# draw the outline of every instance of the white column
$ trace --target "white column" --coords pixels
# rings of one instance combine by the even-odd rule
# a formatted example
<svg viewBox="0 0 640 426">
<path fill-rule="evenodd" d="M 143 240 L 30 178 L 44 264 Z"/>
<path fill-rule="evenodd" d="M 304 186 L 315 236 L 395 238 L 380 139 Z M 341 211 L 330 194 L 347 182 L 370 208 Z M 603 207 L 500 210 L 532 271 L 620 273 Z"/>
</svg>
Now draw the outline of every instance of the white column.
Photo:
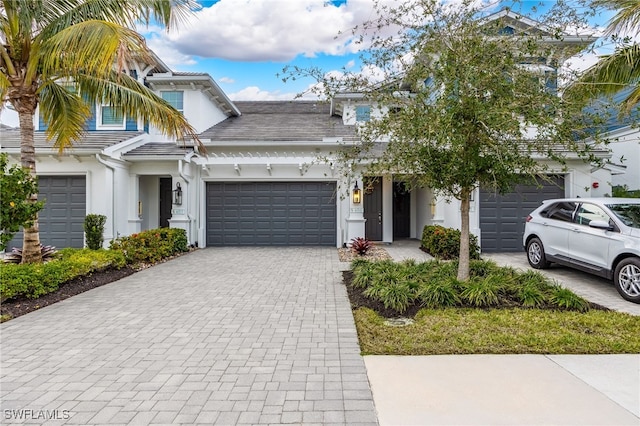
<svg viewBox="0 0 640 426">
<path fill-rule="evenodd" d="M 366 220 L 364 216 L 363 197 L 364 199 L 363 183 L 361 179 L 357 179 L 351 182 L 348 193 L 349 201 L 349 214 L 346 220 L 346 244 L 349 245 L 352 239 L 362 237 L 360 238 L 365 238 L 365 224 Z M 361 198 L 359 203 L 354 203 L 353 196 L 353 189 L 356 184 L 356 181 L 361 193 Z"/>
</svg>

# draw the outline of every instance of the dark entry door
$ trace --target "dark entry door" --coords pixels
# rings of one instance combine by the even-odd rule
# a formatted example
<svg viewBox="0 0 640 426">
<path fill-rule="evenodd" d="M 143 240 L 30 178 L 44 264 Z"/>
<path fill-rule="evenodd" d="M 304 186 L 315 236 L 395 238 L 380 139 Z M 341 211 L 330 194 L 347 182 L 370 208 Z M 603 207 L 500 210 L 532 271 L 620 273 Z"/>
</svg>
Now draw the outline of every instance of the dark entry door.
<svg viewBox="0 0 640 426">
<path fill-rule="evenodd" d="M 405 184 L 402 182 L 394 182 L 393 187 L 393 221 L 394 225 L 393 235 L 394 239 L 401 238 L 408 238 L 410 235 L 410 192 L 406 190 Z"/>
<path fill-rule="evenodd" d="M 159 227 L 169 227 L 169 219 L 171 218 L 172 200 L 172 178 L 160 178 L 160 193 L 159 210 L 160 212 Z"/>
<path fill-rule="evenodd" d="M 382 182 L 380 178 L 373 179 L 365 179 L 364 184 L 364 218 L 366 219 L 365 226 L 365 236 L 368 240 L 375 241 L 382 241 L 383 236 L 382 233 Z"/>
</svg>

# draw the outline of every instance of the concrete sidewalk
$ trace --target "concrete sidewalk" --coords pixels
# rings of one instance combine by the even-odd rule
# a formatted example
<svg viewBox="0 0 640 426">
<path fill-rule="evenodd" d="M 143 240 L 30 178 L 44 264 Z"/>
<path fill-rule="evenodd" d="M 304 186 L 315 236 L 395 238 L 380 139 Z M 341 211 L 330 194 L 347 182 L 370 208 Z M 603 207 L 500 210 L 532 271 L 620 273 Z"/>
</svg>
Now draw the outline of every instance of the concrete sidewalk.
<svg viewBox="0 0 640 426">
<path fill-rule="evenodd" d="M 565 425 L 640 425 L 640 355 L 453 355 L 449 356 L 366 356 L 365 361 L 380 425 L 538 425 L 542 424 Z M 611 284 L 605 280 L 565 268 L 557 267 L 542 272 L 546 275 L 587 298 L 612 309 L 640 316 L 640 306 L 626 301 L 619 296 Z M 418 240 L 403 240 L 384 247 L 397 262 L 407 259 L 422 261 L 431 258 L 420 250 Z M 524 252 L 483 256 L 500 264 L 525 270 L 530 269 Z"/>
<path fill-rule="evenodd" d="M 640 355 L 556 355 L 552 356 L 530 355 L 468 355 L 458 356 L 366 356 L 365 360 L 380 425 L 540 425 L 544 424 L 563 425 L 640 425 Z"/>
</svg>

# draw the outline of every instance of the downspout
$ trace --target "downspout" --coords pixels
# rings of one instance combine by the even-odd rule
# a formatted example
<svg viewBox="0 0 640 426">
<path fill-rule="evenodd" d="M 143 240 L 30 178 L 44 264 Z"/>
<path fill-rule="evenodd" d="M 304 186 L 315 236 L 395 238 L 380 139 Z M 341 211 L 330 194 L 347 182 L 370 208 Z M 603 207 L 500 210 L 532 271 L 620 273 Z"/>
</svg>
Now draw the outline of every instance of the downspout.
<svg viewBox="0 0 640 426">
<path fill-rule="evenodd" d="M 105 160 L 103 160 L 100 153 L 96 153 L 95 155 L 98 162 L 105 166 L 107 168 L 111 170 L 112 176 L 112 185 L 111 190 L 112 188 L 111 201 L 111 213 L 110 211 L 112 226 L 112 230 L 111 234 L 113 239 L 119 238 L 116 231 L 115 204 L 115 167 L 111 164 Z"/>
</svg>

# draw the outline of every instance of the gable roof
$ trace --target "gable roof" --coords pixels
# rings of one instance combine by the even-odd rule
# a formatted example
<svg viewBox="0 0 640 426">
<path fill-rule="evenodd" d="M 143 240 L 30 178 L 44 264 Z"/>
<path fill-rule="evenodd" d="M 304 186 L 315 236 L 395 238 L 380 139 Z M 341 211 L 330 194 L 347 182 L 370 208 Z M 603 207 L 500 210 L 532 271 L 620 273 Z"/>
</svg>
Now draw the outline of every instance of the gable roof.
<svg viewBox="0 0 640 426">
<path fill-rule="evenodd" d="M 346 141 L 353 141 L 358 140 L 355 125 L 345 125 L 341 117 L 331 115 L 329 103 L 317 101 L 241 101 L 234 103 L 241 112 L 240 116 L 229 118 L 208 129 L 198 136 L 205 143 L 225 142 L 230 141 L 283 142 L 320 142 L 339 139 Z"/>
<path fill-rule="evenodd" d="M 205 73 L 187 72 L 175 72 L 170 71 L 166 72 L 152 74 L 146 77 L 145 81 L 152 89 L 156 90 L 160 86 L 167 86 L 171 87 L 184 86 L 194 89 L 198 89 L 203 93 L 228 116 L 235 116 L 241 113 L 230 99 L 212 78 L 209 74 Z"/>
<path fill-rule="evenodd" d="M 560 39 L 555 35 L 556 31 L 541 23 L 525 16 L 516 13 L 508 8 L 504 8 L 498 12 L 492 14 L 482 19 L 482 22 L 488 24 L 492 22 L 497 21 L 504 24 L 503 35 L 510 35 L 523 36 L 532 35 L 541 36 L 545 42 L 554 43 L 559 43 L 565 45 L 587 45 L 593 42 L 598 38 L 591 34 L 570 34 L 566 32 L 562 33 Z M 512 33 L 508 29 L 514 30 Z"/>
</svg>

